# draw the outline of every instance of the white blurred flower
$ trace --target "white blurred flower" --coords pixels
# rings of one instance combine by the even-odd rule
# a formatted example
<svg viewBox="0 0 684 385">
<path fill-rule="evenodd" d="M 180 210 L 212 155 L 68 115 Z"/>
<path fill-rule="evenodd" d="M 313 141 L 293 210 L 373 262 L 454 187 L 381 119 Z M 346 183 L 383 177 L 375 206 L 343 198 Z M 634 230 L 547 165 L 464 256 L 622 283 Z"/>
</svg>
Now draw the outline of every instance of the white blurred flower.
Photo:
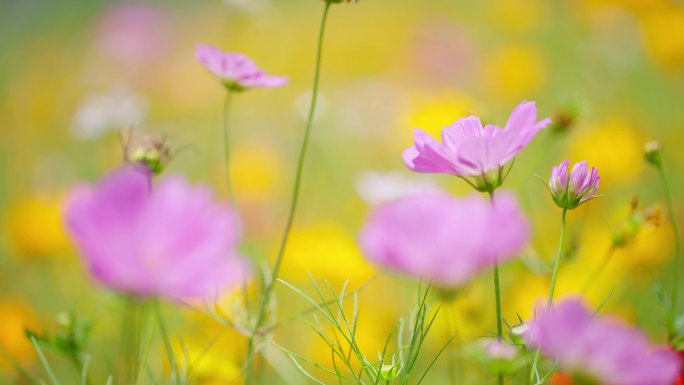
<svg viewBox="0 0 684 385">
<path fill-rule="evenodd" d="M 147 112 L 147 101 L 140 95 L 128 93 L 122 89 L 115 89 L 106 94 L 97 95 L 93 95 L 87 98 L 82 102 L 75 115 L 72 131 L 73 135 L 79 139 L 94 139 L 109 131 L 117 130 L 139 124 L 144 118 Z"/>
<path fill-rule="evenodd" d="M 355 185 L 357 193 L 363 201 L 371 205 L 376 205 L 380 204 L 420 192 L 432 190 L 437 188 L 435 184 L 429 179 L 413 177 L 401 172 L 386 172 L 368 171 L 357 177 Z"/>
<path fill-rule="evenodd" d="M 306 121 L 309 113 L 312 95 L 311 89 L 298 94 L 294 101 L 294 109 L 296 113 L 302 120 Z M 316 109 L 313 118 L 314 122 L 319 121 L 328 111 L 329 100 L 325 94 L 319 90 L 317 98 Z"/>
<path fill-rule="evenodd" d="M 228 6 L 237 8 L 244 11 L 251 12 L 256 12 L 261 11 L 266 8 L 272 6 L 271 0 L 224 0 L 224 4 Z"/>
</svg>

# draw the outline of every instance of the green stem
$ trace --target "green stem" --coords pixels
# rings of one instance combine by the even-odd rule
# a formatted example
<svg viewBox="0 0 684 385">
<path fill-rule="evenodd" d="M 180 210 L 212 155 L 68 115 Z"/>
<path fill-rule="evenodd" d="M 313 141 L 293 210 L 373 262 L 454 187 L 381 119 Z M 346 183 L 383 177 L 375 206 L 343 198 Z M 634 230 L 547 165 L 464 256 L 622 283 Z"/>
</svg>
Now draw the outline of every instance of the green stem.
<svg viewBox="0 0 684 385">
<path fill-rule="evenodd" d="M 230 110 L 232 98 L 232 91 L 227 90 L 224 98 L 223 109 L 223 130 L 224 152 L 224 167 L 225 179 L 228 196 L 231 202 L 234 203 L 234 198 L 231 179 L 230 166 L 230 145 L 229 124 Z"/>
<path fill-rule="evenodd" d="M 178 372 L 178 367 L 176 359 L 169 338 L 168 333 L 161 311 L 161 306 L 158 301 L 155 305 L 155 316 L 162 339 L 166 352 L 169 362 L 171 366 L 173 382 L 175 384 L 179 384 L 180 380 Z"/>
<path fill-rule="evenodd" d="M 123 379 L 122 383 L 130 384 L 134 383 L 140 363 L 140 339 L 142 326 L 143 312 L 143 305 L 138 299 L 131 296 L 125 299 L 122 328 L 122 339 L 120 355 L 120 360 L 122 367 L 123 375 Z"/>
<path fill-rule="evenodd" d="M 500 341 L 503 337 L 502 316 L 501 303 L 500 286 L 499 269 L 498 260 L 494 265 L 494 287 L 495 295 L 496 315 L 497 337 Z M 494 191 L 488 191 L 491 206 L 493 207 L 495 204 Z M 504 383 L 503 375 L 499 374 L 497 378 L 498 380 L 498 384 L 501 385 Z"/>
<path fill-rule="evenodd" d="M 679 280 L 682 256 L 681 251 L 681 244 L 679 230 L 675 212 L 669 182 L 666 173 L 662 164 L 658 164 L 657 167 L 663 186 L 664 193 L 668 209 L 668 212 L 672 226 L 675 243 L 675 256 L 673 269 L 674 271 L 673 283 L 671 295 L 671 301 L 669 333 L 670 340 L 674 337 L 674 323 L 676 319 L 677 309 Z"/>
<path fill-rule="evenodd" d="M 82 377 L 82 383 L 87 385 L 91 385 L 92 383 L 89 378 L 89 376 L 86 371 L 85 364 L 80 357 L 79 353 L 75 352 L 68 353 L 69 360 L 74 366 L 78 375 Z"/>
<path fill-rule="evenodd" d="M 501 300 L 500 297 L 499 269 L 498 262 L 496 262 L 494 266 L 494 282 L 496 305 L 497 329 L 497 337 L 500 341 L 503 338 L 502 321 Z M 503 376 L 502 374 L 498 374 L 498 384 L 501 385 L 504 383 Z"/>
<path fill-rule="evenodd" d="M 566 217 L 567 209 L 563 209 L 561 219 L 561 227 L 559 244 L 553 268 L 553 270 L 550 290 L 548 298 L 547 306 L 551 307 L 553 300 L 557 278 L 559 268 L 562 256 L 566 229 Z"/>
<path fill-rule="evenodd" d="M 246 385 L 251 384 L 251 364 L 255 351 L 255 336 L 259 331 L 264 321 L 273 290 L 283 259 L 297 207 L 298 203 L 304 164 L 315 113 L 319 86 L 323 43 L 325 27 L 331 3 L 326 1 L 321 21 L 318 38 L 312 93 L 305 131 L 299 155 L 295 177 L 293 193 L 288 216 L 270 280 L 266 285 L 261 301 L 260 309 L 259 309 L 253 331 L 248 341 L 247 359 L 245 377 L 245 381 Z"/>
<path fill-rule="evenodd" d="M 606 252 L 603 258 L 600 263 L 587 280 L 581 291 L 582 293 L 586 293 L 586 292 L 591 286 L 600 276 L 607 266 L 615 250 L 615 246 L 611 244 L 611 246 Z"/>
<path fill-rule="evenodd" d="M 454 352 L 455 348 L 452 346 L 448 346 L 448 375 L 449 373 L 450 384 L 454 385 L 462 381 L 457 381 L 457 373 L 463 372 L 460 369 L 460 365 L 457 365 Z M 455 321 L 452 318 L 452 314 L 453 304 L 449 304 L 449 308 L 444 311 L 445 316 L 447 324 L 447 343 L 456 338 L 456 342 L 460 345 L 460 338 L 458 338 L 458 333 L 455 325 Z"/>
<path fill-rule="evenodd" d="M 562 256 L 566 229 L 566 219 L 567 209 L 563 209 L 561 217 L 561 227 L 559 243 L 554 263 L 550 290 L 547 302 L 547 307 L 550 308 L 553 302 L 554 295 L 558 272 Z M 539 349 L 536 349 L 529 378 L 529 382 L 534 381 L 537 365 L 540 358 L 540 353 Z"/>
</svg>

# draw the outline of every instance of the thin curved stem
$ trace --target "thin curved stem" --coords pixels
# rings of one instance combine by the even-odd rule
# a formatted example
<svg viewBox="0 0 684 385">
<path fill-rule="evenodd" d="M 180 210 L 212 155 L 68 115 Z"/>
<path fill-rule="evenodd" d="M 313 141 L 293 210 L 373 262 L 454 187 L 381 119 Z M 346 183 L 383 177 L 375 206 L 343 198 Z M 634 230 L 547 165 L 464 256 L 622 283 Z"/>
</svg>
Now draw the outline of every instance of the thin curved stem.
<svg viewBox="0 0 684 385">
<path fill-rule="evenodd" d="M 675 245 L 674 273 L 672 290 L 671 295 L 671 300 L 669 334 L 670 340 L 674 335 L 674 323 L 676 319 L 679 285 L 679 280 L 681 265 L 682 254 L 681 253 L 681 244 L 679 230 L 675 212 L 668 179 L 666 173 L 662 164 L 658 164 L 657 167 L 663 186 L 664 194 L 668 209 L 668 212 L 674 235 Z"/>
<path fill-rule="evenodd" d="M 270 301 L 277 276 L 278 276 L 294 219 L 298 203 L 305 160 L 317 104 L 321 67 L 323 42 L 326 23 L 331 3 L 326 2 L 321 20 L 317 44 L 317 48 L 312 93 L 305 131 L 299 155 L 295 177 L 293 192 L 288 215 L 272 273 L 271 280 L 267 283 L 262 296 L 261 303 L 254 326 L 253 332 L 249 338 L 248 343 L 248 347 L 245 380 L 247 385 L 251 384 L 251 362 L 254 356 L 255 340 L 255 336 L 259 331 L 264 321 L 267 309 Z"/>
<path fill-rule="evenodd" d="M 222 119 L 223 121 L 223 130 L 224 152 L 224 167 L 225 179 L 228 196 L 231 202 L 234 203 L 234 198 L 231 179 L 230 164 L 230 143 L 229 122 L 232 97 L 233 91 L 227 90 L 224 98 Z"/>
<path fill-rule="evenodd" d="M 160 333 L 171 368 L 172 374 L 173 384 L 179 384 L 180 380 L 178 372 L 178 366 L 169 337 L 168 333 L 161 311 L 161 306 L 158 301 L 154 305 L 155 316 Z"/>
<path fill-rule="evenodd" d="M 563 252 L 566 228 L 566 219 L 567 209 L 563 209 L 561 217 L 561 226 L 559 243 L 554 263 L 550 290 L 547 302 L 547 307 L 550 308 L 553 302 L 554 295 L 558 272 Z M 531 383 L 535 379 L 537 372 L 537 365 L 540 358 L 540 353 L 539 349 L 536 349 L 528 382 Z"/>
<path fill-rule="evenodd" d="M 502 315 L 501 304 L 500 286 L 499 269 L 498 260 L 494 265 L 494 285 L 495 297 L 496 315 L 497 337 L 500 341 L 503 337 Z M 494 191 L 488 191 L 491 206 L 494 207 L 495 203 Z M 498 380 L 498 384 L 501 385 L 504 383 L 503 375 L 499 374 L 497 378 Z"/>
<path fill-rule="evenodd" d="M 566 217 L 567 209 L 563 209 L 561 219 L 561 227 L 559 244 L 554 264 L 553 269 L 551 284 L 550 290 L 548 298 L 547 305 L 549 307 L 552 305 L 555 289 L 559 267 L 562 256 L 565 237 L 566 227 Z"/>
</svg>

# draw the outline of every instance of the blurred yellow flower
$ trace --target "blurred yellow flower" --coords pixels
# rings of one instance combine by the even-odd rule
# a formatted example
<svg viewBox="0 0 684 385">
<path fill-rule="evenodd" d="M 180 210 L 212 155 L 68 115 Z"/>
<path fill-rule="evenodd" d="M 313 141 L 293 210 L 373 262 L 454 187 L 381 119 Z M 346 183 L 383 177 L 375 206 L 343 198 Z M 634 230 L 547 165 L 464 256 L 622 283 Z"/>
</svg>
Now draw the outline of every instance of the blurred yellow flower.
<svg viewBox="0 0 684 385">
<path fill-rule="evenodd" d="M 574 161 L 587 160 L 589 164 L 597 168 L 601 177 L 602 188 L 618 183 L 622 183 L 631 181 L 638 177 L 643 167 L 643 139 L 636 129 L 627 122 L 619 118 L 612 118 L 592 125 L 587 129 L 577 133 L 572 139 L 569 148 L 570 158 Z"/>
<path fill-rule="evenodd" d="M 327 280 L 335 285 L 340 285 L 349 279 L 351 288 L 367 281 L 375 271 L 362 255 L 358 247 L 354 236 L 333 222 L 323 222 L 312 225 L 294 228 L 291 234 L 288 247 L 284 258 L 283 275 L 286 279 L 309 282 L 309 278 L 307 272 L 311 274 L 313 278 L 320 282 Z"/>
<path fill-rule="evenodd" d="M 503 308 L 504 317 L 510 322 L 514 324 L 518 321 L 517 316 L 519 315 L 524 320 L 530 319 L 534 312 L 534 307 L 541 301 L 546 301 L 548 297 L 549 287 L 549 279 L 545 276 L 534 274 L 530 272 L 520 272 L 515 279 L 517 283 L 510 292 L 504 296 L 505 300 Z"/>
<path fill-rule="evenodd" d="M 663 6 L 654 11 L 646 13 L 642 18 L 643 33 L 645 42 L 649 51 L 657 61 L 667 67 L 675 69 L 680 69 L 684 68 L 684 6 Z"/>
<path fill-rule="evenodd" d="M 22 303 L 14 301 L 5 301 L 0 304 L 0 344 L 0 348 L 20 364 L 29 362 L 34 358 L 35 354 L 34 348 L 26 337 L 24 331 L 27 327 L 35 330 L 38 323 L 36 317 L 30 309 Z M 0 369 L 10 370 L 11 366 L 7 365 L 7 360 L 0 359 Z"/>
<path fill-rule="evenodd" d="M 616 251 L 614 257 L 615 264 L 633 269 L 636 272 L 643 272 L 643 268 L 646 266 L 650 267 L 662 265 L 670 261 L 674 256 L 672 227 L 666 224 L 657 227 L 649 226 L 644 226 L 635 238 L 623 248 Z M 649 280 L 653 277 L 647 274 L 642 274 L 641 278 Z"/>
<path fill-rule="evenodd" d="M 487 60 L 484 71 L 485 80 L 492 89 L 496 90 L 496 94 L 500 94 L 511 99 L 529 98 L 529 94 L 543 86 L 546 79 L 546 70 L 544 60 L 542 55 L 536 47 L 532 46 L 517 45 L 504 48 L 494 53 L 492 57 Z"/>
<path fill-rule="evenodd" d="M 186 346 L 185 352 L 178 352 L 178 354 L 185 354 L 191 378 L 197 380 L 197 383 L 204 385 L 237 385 L 242 383 L 242 368 L 240 362 L 228 356 L 224 350 L 216 346 L 206 349 L 205 345 L 200 344 L 192 345 Z"/>
<path fill-rule="evenodd" d="M 233 189 L 235 190 L 238 197 L 253 200 L 267 199 L 271 198 L 279 192 L 283 182 L 283 176 L 285 172 L 282 157 L 272 149 L 264 146 L 258 146 L 248 145 L 238 147 L 232 152 L 231 165 Z"/>
<path fill-rule="evenodd" d="M 13 203 L 7 213 L 6 222 L 11 245 L 18 255 L 29 257 L 53 257 L 62 253 L 69 249 L 70 244 L 64 228 L 61 204 L 61 198 L 42 196 L 29 196 Z"/>
<path fill-rule="evenodd" d="M 459 341 L 468 340 L 481 336 L 486 332 L 486 325 L 490 325 L 494 328 L 495 316 L 494 302 L 492 296 L 493 292 L 493 288 L 490 281 L 485 279 L 477 282 L 472 283 L 461 291 L 450 301 L 441 303 L 442 307 L 438 316 L 435 322 L 434 331 L 437 339 L 447 335 L 456 334 Z"/>
<path fill-rule="evenodd" d="M 543 1 L 535 0 L 519 0 L 515 1 L 501 1 L 483 2 L 489 7 L 482 13 L 490 19 L 488 25 L 504 30 L 515 31 L 526 31 L 536 28 L 544 18 L 544 7 L 547 3 Z"/>
<path fill-rule="evenodd" d="M 408 112 L 405 120 L 408 122 L 405 126 L 411 131 L 415 128 L 421 128 L 434 137 L 440 137 L 442 128 L 453 123 L 459 118 L 475 114 L 478 112 L 474 102 L 468 95 L 456 92 L 442 92 L 430 95 L 415 95 L 411 104 L 417 106 Z M 406 136 L 407 140 L 411 138 L 410 134 Z"/>
</svg>

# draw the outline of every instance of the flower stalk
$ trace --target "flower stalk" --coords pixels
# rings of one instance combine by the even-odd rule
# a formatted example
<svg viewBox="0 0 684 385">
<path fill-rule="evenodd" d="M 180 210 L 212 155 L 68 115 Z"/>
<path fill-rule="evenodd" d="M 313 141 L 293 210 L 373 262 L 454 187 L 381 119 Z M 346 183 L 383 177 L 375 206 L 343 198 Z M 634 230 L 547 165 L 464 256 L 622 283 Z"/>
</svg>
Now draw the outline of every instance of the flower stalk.
<svg viewBox="0 0 684 385">
<path fill-rule="evenodd" d="M 547 306 L 551 307 L 553 300 L 557 278 L 560 262 L 562 257 L 565 237 L 566 227 L 566 219 L 567 209 L 563 209 L 561 217 L 561 226 L 559 243 L 555 259 L 553 268 L 551 284 L 548 298 L 547 302 Z"/>
<path fill-rule="evenodd" d="M 660 145 L 657 141 L 651 141 L 646 144 L 644 148 L 644 157 L 647 162 L 655 167 L 660 177 L 667 206 L 668 213 L 672 227 L 675 244 L 675 256 L 673 264 L 674 275 L 670 301 L 670 311 L 668 323 L 668 338 L 671 342 L 675 337 L 675 321 L 677 317 L 677 309 L 681 263 L 682 256 L 679 229 L 674 208 L 668 177 L 663 165 L 662 158 L 662 153 Z"/>
<path fill-rule="evenodd" d="M 141 338 L 144 322 L 145 314 L 144 303 L 134 296 L 129 296 L 124 299 L 124 307 L 121 333 L 120 363 L 123 377 L 121 382 L 128 384 L 134 383 L 138 373 L 140 365 L 140 356 Z"/>
<path fill-rule="evenodd" d="M 670 319 L 670 338 L 674 338 L 674 323 L 676 318 L 679 287 L 679 282 L 682 256 L 681 249 L 681 244 L 678 225 L 673 202 L 668 178 L 663 166 L 659 161 L 656 166 L 663 186 L 663 190 L 667 206 L 668 213 L 672 227 L 675 244 L 674 273 L 671 295 L 671 306 L 670 310 L 671 314 Z"/>
<path fill-rule="evenodd" d="M 233 91 L 227 89 L 224 99 L 223 106 L 223 112 L 222 116 L 223 124 L 224 159 L 224 171 L 227 193 L 232 204 L 235 200 L 232 185 L 230 167 L 230 143 L 229 122 Z"/>
<path fill-rule="evenodd" d="M 319 30 L 312 93 L 305 131 L 299 154 L 294 183 L 293 192 L 288 215 L 286 223 L 272 272 L 271 278 L 267 284 L 262 295 L 261 302 L 251 334 L 248 339 L 247 360 L 245 372 L 245 384 L 250 385 L 252 380 L 252 364 L 255 354 L 255 337 L 260 333 L 260 329 L 266 317 L 266 313 L 272 296 L 275 283 L 280 270 L 298 204 L 304 165 L 317 104 L 321 67 L 323 45 L 325 29 L 331 2 L 326 2 L 324 8 Z"/>
<path fill-rule="evenodd" d="M 494 265 L 494 283 L 495 299 L 496 315 L 497 337 L 498 341 L 503 339 L 502 312 L 501 307 L 500 280 L 499 273 L 499 265 L 497 260 Z M 494 189 L 488 191 L 489 198 L 491 207 L 494 207 L 495 205 Z M 502 385 L 504 381 L 503 379 L 503 375 L 499 373 L 498 378 L 498 384 Z"/>
<path fill-rule="evenodd" d="M 566 228 L 566 220 L 567 208 L 563 208 L 561 218 L 561 226 L 559 243 L 553 267 L 551 284 L 547 302 L 547 308 L 550 309 L 552 305 L 560 262 L 562 257 L 563 251 Z M 532 383 L 538 376 L 538 371 L 537 367 L 540 357 L 540 350 L 537 348 L 534 355 L 528 383 Z"/>
</svg>

